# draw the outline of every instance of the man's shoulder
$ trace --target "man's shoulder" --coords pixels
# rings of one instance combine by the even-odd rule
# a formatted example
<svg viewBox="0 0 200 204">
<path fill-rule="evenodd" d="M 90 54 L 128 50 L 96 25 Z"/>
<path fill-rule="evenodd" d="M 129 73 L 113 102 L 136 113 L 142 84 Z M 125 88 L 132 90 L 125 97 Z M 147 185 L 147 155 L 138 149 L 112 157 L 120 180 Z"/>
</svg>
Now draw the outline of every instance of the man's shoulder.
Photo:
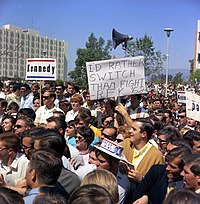
<svg viewBox="0 0 200 204">
<path fill-rule="evenodd" d="M 24 199 L 24 203 L 27 204 L 28 204 L 32 203 L 35 197 L 39 194 L 39 189 L 41 188 L 32 188 L 29 192 L 23 199 Z"/>
</svg>

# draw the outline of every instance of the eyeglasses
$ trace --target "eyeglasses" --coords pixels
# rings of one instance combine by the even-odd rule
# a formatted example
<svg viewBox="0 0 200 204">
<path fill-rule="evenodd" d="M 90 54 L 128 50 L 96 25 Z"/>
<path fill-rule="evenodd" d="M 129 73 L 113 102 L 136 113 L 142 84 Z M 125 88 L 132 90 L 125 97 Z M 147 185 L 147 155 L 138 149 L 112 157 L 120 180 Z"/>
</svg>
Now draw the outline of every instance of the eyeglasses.
<svg viewBox="0 0 200 204">
<path fill-rule="evenodd" d="M 0 148 L 0 152 L 4 150 L 9 149 L 8 147 L 6 148 L 7 147 L 3 148 Z"/>
<path fill-rule="evenodd" d="M 177 115 L 177 118 L 185 118 L 185 116 L 183 115 Z"/>
<path fill-rule="evenodd" d="M 22 128 L 22 125 L 15 125 L 14 128 L 18 128 L 16 129 Z"/>
<path fill-rule="evenodd" d="M 158 137 L 157 142 L 162 143 L 167 143 L 167 141 L 160 138 L 159 139 Z"/>
<path fill-rule="evenodd" d="M 117 143 L 119 143 L 123 142 L 123 139 L 116 139 Z"/>
<path fill-rule="evenodd" d="M 108 139 L 112 141 L 114 141 L 114 138 L 113 137 L 108 135 L 104 133 L 102 133 L 102 137 L 103 136 Z"/>
<path fill-rule="evenodd" d="M 80 141 L 84 141 L 85 139 L 83 137 L 79 136 L 75 136 L 75 140 L 76 139 Z"/>
<path fill-rule="evenodd" d="M 43 100 L 49 99 L 51 97 L 49 96 L 43 96 Z"/>
<path fill-rule="evenodd" d="M 32 149 L 32 147 L 28 147 L 28 146 L 23 145 L 20 147 L 24 150 Z"/>
<path fill-rule="evenodd" d="M 56 88 L 56 90 L 62 90 L 62 88 Z"/>
</svg>

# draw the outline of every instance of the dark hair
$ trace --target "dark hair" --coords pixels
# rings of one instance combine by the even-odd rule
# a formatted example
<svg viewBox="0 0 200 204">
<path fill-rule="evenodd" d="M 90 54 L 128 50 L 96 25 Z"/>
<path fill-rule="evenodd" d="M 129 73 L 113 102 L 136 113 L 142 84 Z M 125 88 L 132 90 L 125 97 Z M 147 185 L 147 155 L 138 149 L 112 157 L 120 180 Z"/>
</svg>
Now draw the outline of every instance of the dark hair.
<svg viewBox="0 0 200 204">
<path fill-rule="evenodd" d="M 15 203 L 16 204 L 24 204 L 24 201 L 22 197 L 18 192 L 11 189 L 10 189 L 0 186 L 0 203 L 3 204 L 11 204 Z"/>
<path fill-rule="evenodd" d="M 49 90 L 45 90 L 44 93 L 47 92 L 51 95 L 48 95 L 52 98 L 53 97 L 55 101 L 56 97 L 56 96 L 55 92 Z"/>
<path fill-rule="evenodd" d="M 10 121 L 12 124 L 13 126 L 16 122 L 16 120 L 13 116 L 9 115 L 7 115 L 3 117 L 2 122 L 6 119 L 10 119 Z"/>
<path fill-rule="evenodd" d="M 60 127 L 63 131 L 63 136 L 64 136 L 67 125 L 64 119 L 59 117 L 53 116 L 47 119 L 47 121 L 48 123 L 53 122 L 56 124 L 55 129 L 55 130 L 59 131 Z"/>
<path fill-rule="evenodd" d="M 80 122 L 80 121 L 84 121 L 84 123 L 87 127 L 88 126 L 91 120 L 91 116 L 90 116 L 85 113 L 80 113 L 75 117 L 74 121 L 75 119 L 76 124 Z"/>
<path fill-rule="evenodd" d="M 30 161 L 30 167 L 27 169 L 30 170 L 35 169 L 37 176 L 38 182 L 41 184 L 51 185 L 55 185 L 60 175 L 62 168 L 62 161 L 59 154 L 54 151 L 53 150 L 48 148 L 49 149 L 43 149 L 35 150 L 35 151 L 32 155 Z"/>
<path fill-rule="evenodd" d="M 79 133 L 83 138 L 84 136 L 85 141 L 87 142 L 88 146 L 93 142 L 94 138 L 94 133 L 92 129 L 86 126 L 83 126 L 77 129 L 77 133 Z"/>
<path fill-rule="evenodd" d="M 0 81 L 0 88 L 3 88 L 4 85 L 2 81 Z"/>
<path fill-rule="evenodd" d="M 185 160 L 184 158 L 185 165 L 190 165 L 190 168 L 191 172 L 195 175 L 200 175 L 200 154 L 191 154 L 187 156 L 186 156 Z"/>
<path fill-rule="evenodd" d="M 160 130 L 159 129 L 158 135 L 165 135 L 167 139 L 167 141 L 173 138 L 181 138 L 180 133 L 175 127 L 171 126 L 168 126 L 164 128 Z"/>
<path fill-rule="evenodd" d="M 13 83 L 13 92 L 17 92 L 15 91 L 20 90 L 20 85 L 21 87 L 20 83 Z"/>
<path fill-rule="evenodd" d="M 20 140 L 14 133 L 10 132 L 6 132 L 1 134 L 0 135 L 0 140 L 6 148 L 11 148 L 16 152 L 18 152 L 20 147 Z"/>
<path fill-rule="evenodd" d="M 25 122 L 26 126 L 30 126 L 28 127 L 33 128 L 34 127 L 34 123 L 33 119 L 27 116 L 20 116 L 16 118 L 18 119 L 16 120 L 23 120 Z"/>
<path fill-rule="evenodd" d="M 143 123 L 142 124 L 140 128 L 140 132 L 143 133 L 141 132 L 146 132 L 147 136 L 147 141 L 148 139 L 149 141 L 152 136 L 154 129 L 153 125 L 150 119 L 146 118 L 138 118 L 132 121 Z"/>
<path fill-rule="evenodd" d="M 40 148 L 47 148 L 52 149 L 57 152 L 60 156 L 61 157 L 62 157 L 65 149 L 66 143 L 65 139 L 58 131 L 51 129 L 41 129 L 38 134 L 34 134 L 34 140 L 39 140 L 39 144 Z"/>
<path fill-rule="evenodd" d="M 183 169 L 184 165 L 184 159 L 186 156 L 191 154 L 191 150 L 187 147 L 185 146 L 181 146 L 183 147 L 179 147 L 175 148 L 168 152 L 165 158 L 165 159 L 167 162 L 171 161 L 176 158 L 179 158 L 180 160 L 179 164 L 178 165 L 179 168 L 182 169 Z"/>
<path fill-rule="evenodd" d="M 183 135 L 183 139 L 187 141 L 190 145 L 192 148 L 194 145 L 194 140 L 197 141 L 199 141 L 200 139 L 200 132 L 198 132 L 194 130 L 190 130 L 188 131 Z"/>
<path fill-rule="evenodd" d="M 40 193 L 37 195 L 33 201 L 33 204 L 67 204 L 67 199 L 68 201 L 69 195 L 66 193 L 64 193 L 60 191 L 55 187 L 46 186 L 42 186 L 40 189 Z"/>
<path fill-rule="evenodd" d="M 153 121 L 154 130 L 157 130 L 158 131 L 162 129 L 163 127 L 163 125 L 161 121 L 154 115 L 150 115 L 149 119 Z"/>
<path fill-rule="evenodd" d="M 71 195 L 69 199 L 68 204 L 83 204 L 81 203 L 94 204 L 112 204 L 116 203 L 112 200 L 111 196 L 108 191 L 104 188 L 98 185 L 94 184 L 86 184 L 88 185 L 84 185 L 75 190 Z"/>
<path fill-rule="evenodd" d="M 0 105 L 4 110 L 5 111 L 7 107 L 8 103 L 5 99 L 1 98 L 0 99 Z"/>
<path fill-rule="evenodd" d="M 8 105 L 7 110 L 11 110 L 11 109 L 16 111 L 17 113 L 19 110 L 19 105 L 15 102 L 13 101 Z"/>
<path fill-rule="evenodd" d="M 54 111 L 53 111 L 53 116 L 55 117 L 59 117 L 57 118 L 61 119 L 65 121 L 65 116 L 64 112 L 60 111 L 56 111 L 58 110 Z M 55 114 L 57 114 L 57 116 L 54 115 Z"/>
<path fill-rule="evenodd" d="M 35 111 L 33 109 L 29 108 L 23 108 L 19 110 L 17 114 L 17 118 L 20 116 L 25 116 L 30 118 L 34 121 L 36 117 Z"/>
<path fill-rule="evenodd" d="M 31 90 L 31 89 L 30 85 L 29 85 L 25 83 L 26 84 L 21 84 L 20 88 L 21 87 L 23 87 L 27 90 Z"/>
<path fill-rule="evenodd" d="M 188 142 L 186 140 L 179 138 L 170 138 L 168 141 L 168 143 L 170 143 L 175 146 L 178 147 L 186 146 L 188 148 L 192 151 L 192 149 Z"/>
<path fill-rule="evenodd" d="M 163 203 L 164 204 L 199 204 L 200 202 L 200 196 L 196 193 L 190 190 L 188 190 L 184 188 L 182 189 L 175 189 L 169 193 L 169 194 L 165 199 Z"/>
</svg>

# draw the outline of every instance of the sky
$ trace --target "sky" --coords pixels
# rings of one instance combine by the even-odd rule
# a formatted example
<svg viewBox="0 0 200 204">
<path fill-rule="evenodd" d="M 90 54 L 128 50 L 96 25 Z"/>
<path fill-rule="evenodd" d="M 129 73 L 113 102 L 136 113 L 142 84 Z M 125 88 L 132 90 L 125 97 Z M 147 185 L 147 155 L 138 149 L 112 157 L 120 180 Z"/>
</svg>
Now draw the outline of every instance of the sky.
<svg viewBox="0 0 200 204">
<path fill-rule="evenodd" d="M 76 52 L 78 48 L 84 48 L 90 34 L 93 32 L 96 38 L 102 37 L 106 41 L 111 39 L 112 28 L 114 28 L 120 33 L 133 36 L 133 41 L 137 38 L 142 38 L 146 34 L 150 37 L 154 43 L 155 50 L 160 50 L 164 56 L 167 51 L 167 36 L 163 28 L 170 27 L 174 29 L 170 36 L 169 57 L 169 69 L 185 70 L 189 70 L 190 65 L 188 61 L 194 58 L 194 39 L 197 28 L 197 20 L 200 20 L 200 0 L 169 0 L 165 1 L 161 0 L 0 0 L 0 26 L 7 24 L 19 26 L 23 29 L 33 28 L 40 31 L 41 35 L 64 40 L 68 46 L 68 58 L 69 64 L 68 69 L 73 70 L 75 66 Z M 123 59 L 124 53 L 120 44 L 116 49 L 111 51 L 111 55 L 115 56 Z"/>
</svg>

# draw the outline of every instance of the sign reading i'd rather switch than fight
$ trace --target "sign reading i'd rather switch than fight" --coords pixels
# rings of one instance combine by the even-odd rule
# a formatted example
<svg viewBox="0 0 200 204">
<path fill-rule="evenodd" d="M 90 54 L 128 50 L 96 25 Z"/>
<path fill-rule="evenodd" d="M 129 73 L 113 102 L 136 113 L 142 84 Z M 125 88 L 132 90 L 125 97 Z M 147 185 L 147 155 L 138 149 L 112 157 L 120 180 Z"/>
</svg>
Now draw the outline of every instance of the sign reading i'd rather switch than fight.
<svg viewBox="0 0 200 204">
<path fill-rule="evenodd" d="M 56 59 L 44 58 L 30 58 L 32 59 L 27 59 L 26 68 L 26 80 L 56 80 Z"/>
</svg>

